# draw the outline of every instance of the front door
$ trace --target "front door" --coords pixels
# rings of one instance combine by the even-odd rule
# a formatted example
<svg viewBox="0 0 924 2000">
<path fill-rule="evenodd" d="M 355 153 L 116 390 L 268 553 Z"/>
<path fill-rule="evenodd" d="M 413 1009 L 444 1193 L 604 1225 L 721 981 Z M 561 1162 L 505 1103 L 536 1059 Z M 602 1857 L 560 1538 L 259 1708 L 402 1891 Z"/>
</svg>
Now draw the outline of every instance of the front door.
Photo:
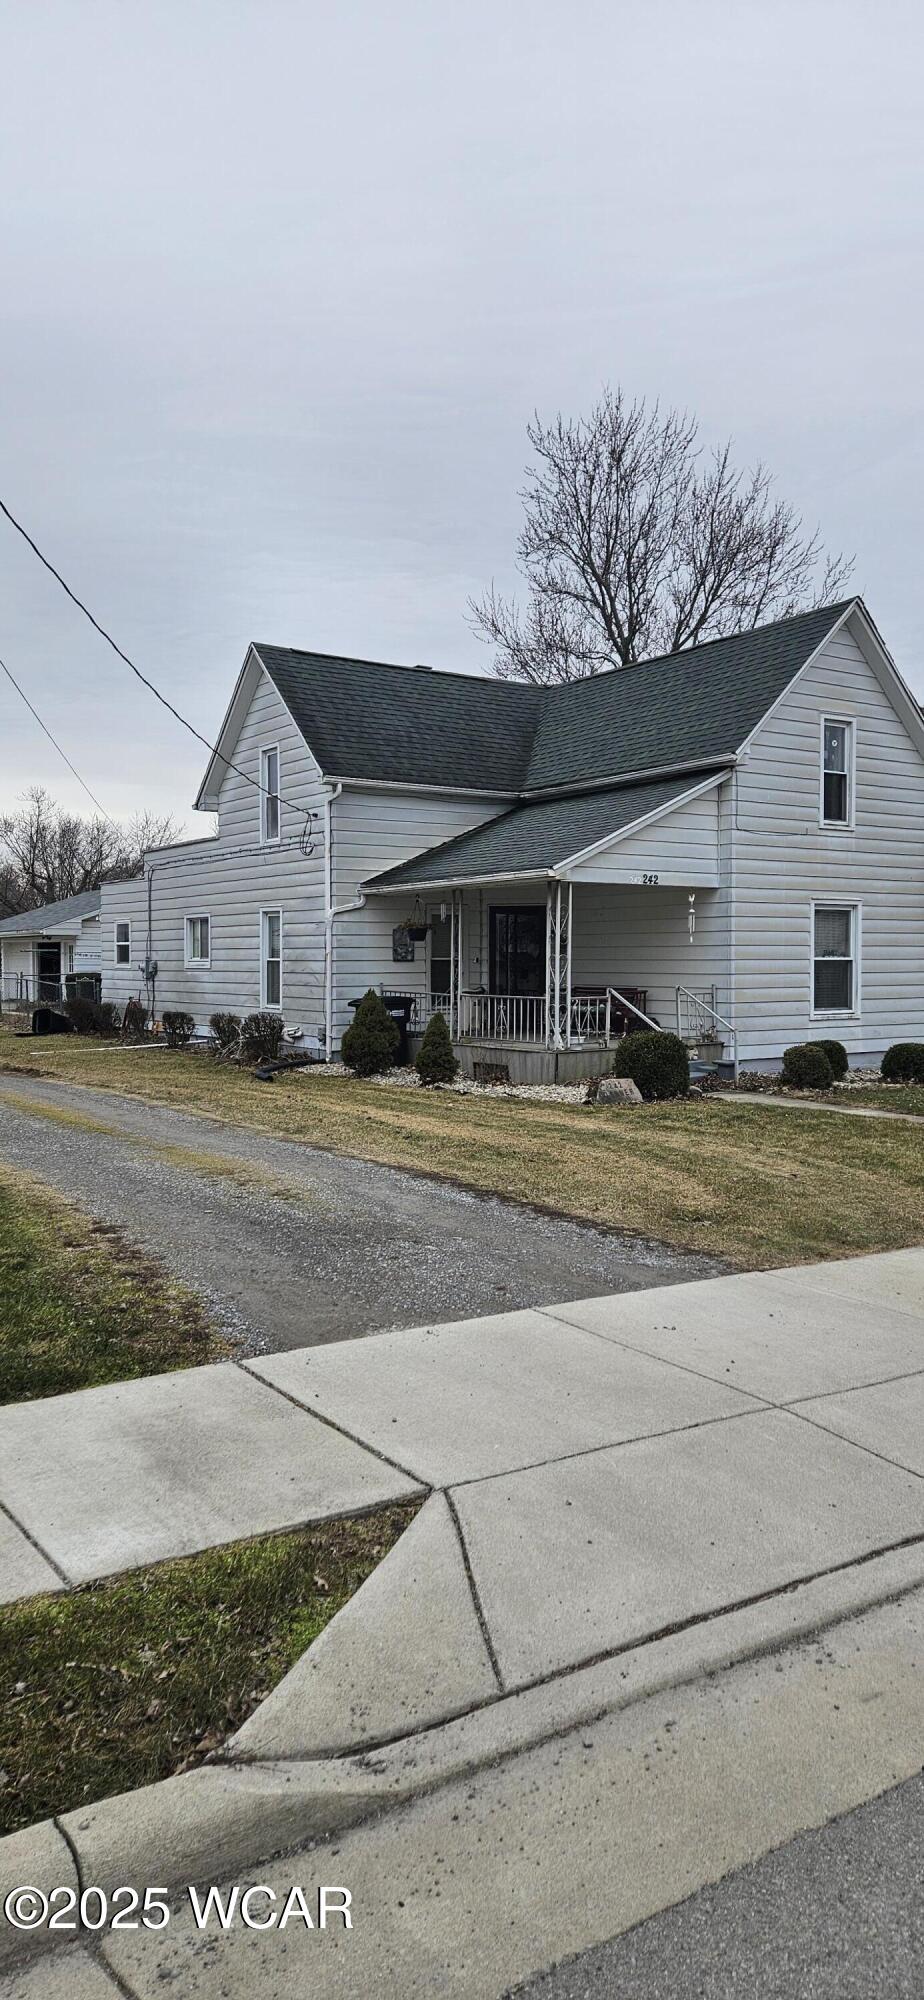
<svg viewBox="0 0 924 2000">
<path fill-rule="evenodd" d="M 60 997 L 61 970 L 61 946 L 59 942 L 41 943 L 37 946 L 37 1000 L 42 1001 L 54 1001 Z"/>
<path fill-rule="evenodd" d="M 490 913 L 490 990 L 494 995 L 544 996 L 546 984 L 546 910 L 540 906 L 492 906 Z"/>
</svg>

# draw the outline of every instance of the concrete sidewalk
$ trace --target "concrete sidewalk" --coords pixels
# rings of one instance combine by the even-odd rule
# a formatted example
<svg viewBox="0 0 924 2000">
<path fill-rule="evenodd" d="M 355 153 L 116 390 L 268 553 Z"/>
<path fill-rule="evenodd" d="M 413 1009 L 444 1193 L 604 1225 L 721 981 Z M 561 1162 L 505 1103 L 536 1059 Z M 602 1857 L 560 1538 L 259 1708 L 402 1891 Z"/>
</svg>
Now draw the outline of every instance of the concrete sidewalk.
<svg viewBox="0 0 924 2000">
<path fill-rule="evenodd" d="M 924 1249 L 801 1269 L 747 1275 L 410 1330 L 50 1399 L 0 1412 L 0 1495 L 8 1523 L 1 1553 L 8 1596 L 67 1586 L 194 1548 L 427 1492 L 418 1517 L 365 1585 L 214 1761 L 173 1780 L 71 1812 L 24 1837 L 36 1874 L 78 1866 L 84 1883 L 225 1880 L 261 1856 L 333 1833 L 677 1684 L 685 1684 L 924 1586 Z M 902 1663 L 883 1754 L 898 1777 L 894 1743 L 919 1725 L 920 1672 Z M 854 1804 L 873 1792 L 851 1781 L 836 1796 Z M 3 1869 L 24 1863 L 0 1844 Z M 834 1798 L 821 1769 L 816 1796 Z"/>
</svg>

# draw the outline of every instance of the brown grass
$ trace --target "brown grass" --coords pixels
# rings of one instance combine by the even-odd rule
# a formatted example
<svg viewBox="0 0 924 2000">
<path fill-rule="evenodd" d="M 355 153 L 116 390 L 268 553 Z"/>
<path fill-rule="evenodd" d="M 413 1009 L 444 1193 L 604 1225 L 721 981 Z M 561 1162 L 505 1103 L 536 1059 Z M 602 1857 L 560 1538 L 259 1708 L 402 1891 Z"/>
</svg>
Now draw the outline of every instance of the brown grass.
<svg viewBox="0 0 924 2000">
<path fill-rule="evenodd" d="M 205 1055 L 171 1051 L 138 1055 L 76 1040 L 31 1041 L 1 1038 L 0 1069 L 25 1070 L 116 1091 L 352 1155 L 451 1179 L 466 1186 L 709 1252 L 753 1268 L 913 1244 L 924 1239 L 924 1148 L 919 1130 L 910 1125 L 703 1100 L 607 1110 L 409 1090 L 305 1071 L 264 1084 Z"/>
</svg>

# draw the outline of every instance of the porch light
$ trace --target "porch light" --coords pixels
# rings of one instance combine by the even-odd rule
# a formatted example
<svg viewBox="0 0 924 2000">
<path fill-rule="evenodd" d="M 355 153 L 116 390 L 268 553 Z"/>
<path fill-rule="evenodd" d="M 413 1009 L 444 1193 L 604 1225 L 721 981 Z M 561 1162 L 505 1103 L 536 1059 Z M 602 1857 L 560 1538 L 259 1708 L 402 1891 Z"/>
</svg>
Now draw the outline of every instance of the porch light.
<svg viewBox="0 0 924 2000">
<path fill-rule="evenodd" d="M 695 892 L 688 893 L 688 915 L 689 937 L 691 945 L 694 941 L 696 917 L 695 916 Z"/>
</svg>

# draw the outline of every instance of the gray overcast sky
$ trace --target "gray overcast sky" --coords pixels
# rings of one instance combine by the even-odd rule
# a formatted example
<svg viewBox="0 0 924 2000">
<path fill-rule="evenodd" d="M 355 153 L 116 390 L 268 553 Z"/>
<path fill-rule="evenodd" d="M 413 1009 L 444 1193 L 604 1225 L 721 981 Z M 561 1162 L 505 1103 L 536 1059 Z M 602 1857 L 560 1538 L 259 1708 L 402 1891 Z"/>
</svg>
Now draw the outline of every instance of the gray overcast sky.
<svg viewBox="0 0 924 2000">
<path fill-rule="evenodd" d="M 215 732 L 249 638 L 485 672 L 490 659 L 465 624 L 466 600 L 492 577 L 509 590 L 529 414 L 585 410 L 605 380 L 697 411 L 707 438 L 732 435 L 741 461 L 764 457 L 783 492 L 832 545 L 857 552 L 855 578 L 908 680 L 924 694 L 924 603 L 921 592 L 923 26 L 921 5 L 863 0 L 639 0 L 357 4 L 165 0 L 7 0 L 0 12 L 0 262 L 2 493 L 123 645 L 206 734 Z M 0 521 L 0 650 L 110 812 L 169 806 L 188 821 L 205 757 L 101 645 L 8 527 Z M 0 680 L 0 810 L 37 779 L 74 806 L 87 803 L 8 686 Z"/>
</svg>

